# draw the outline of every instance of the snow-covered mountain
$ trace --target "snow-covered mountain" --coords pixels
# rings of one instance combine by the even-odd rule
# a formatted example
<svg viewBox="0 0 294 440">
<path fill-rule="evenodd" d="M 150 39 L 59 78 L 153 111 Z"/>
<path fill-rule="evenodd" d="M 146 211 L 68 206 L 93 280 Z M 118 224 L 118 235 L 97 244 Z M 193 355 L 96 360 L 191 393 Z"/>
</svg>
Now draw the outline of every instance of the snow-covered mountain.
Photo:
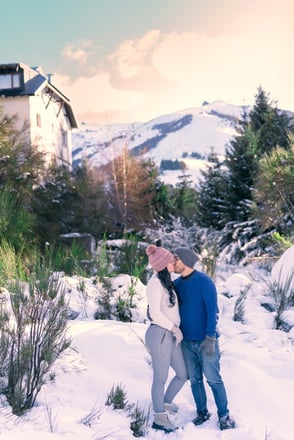
<svg viewBox="0 0 294 440">
<path fill-rule="evenodd" d="M 235 121 L 241 114 L 243 107 L 216 100 L 213 104 L 205 103 L 200 107 L 187 109 L 171 114 L 160 116 L 146 123 L 115 124 L 109 125 L 99 125 L 83 123 L 80 130 L 73 134 L 73 162 L 76 166 L 83 158 L 87 158 L 92 166 L 99 166 L 107 163 L 120 154 L 125 146 L 134 154 L 142 154 L 146 157 L 151 157 L 160 168 L 161 160 L 177 160 L 185 162 L 188 173 L 195 182 L 199 175 L 199 170 L 205 166 L 207 157 L 212 150 L 220 156 L 224 154 L 226 143 L 236 134 L 235 127 Z M 176 183 L 178 175 L 182 174 L 181 170 L 169 171 L 162 172 L 161 178 L 168 183 Z"/>
</svg>

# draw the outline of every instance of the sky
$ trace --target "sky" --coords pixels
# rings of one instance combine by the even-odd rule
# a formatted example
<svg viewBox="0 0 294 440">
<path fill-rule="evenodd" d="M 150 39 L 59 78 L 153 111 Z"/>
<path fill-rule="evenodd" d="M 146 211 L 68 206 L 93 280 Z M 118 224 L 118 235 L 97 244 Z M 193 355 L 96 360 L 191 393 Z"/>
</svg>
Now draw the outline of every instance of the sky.
<svg viewBox="0 0 294 440">
<path fill-rule="evenodd" d="M 274 329 L 274 315 L 259 305 L 263 302 L 272 302 L 268 287 L 270 282 L 279 282 L 282 287 L 288 276 L 293 273 L 294 251 L 293 245 L 281 257 L 269 272 L 256 265 L 232 267 L 220 264 L 216 276 L 220 321 L 221 374 L 226 387 L 231 415 L 236 420 L 236 429 L 220 431 L 217 422 L 216 409 L 209 387 L 205 385 L 208 397 L 208 405 L 212 418 L 201 426 L 194 426 L 192 420 L 195 416 L 195 408 L 189 383 L 185 384 L 173 401 L 179 406 L 178 413 L 170 417 L 179 430 L 167 435 L 151 428 L 153 417 L 150 396 L 152 373 L 150 356 L 144 344 L 144 336 L 149 324 L 146 320 L 146 306 L 145 285 L 138 280 L 135 284 L 136 294 L 133 298 L 133 322 L 129 323 L 112 320 L 94 320 L 93 315 L 97 309 L 97 299 L 102 292 L 100 283 L 94 284 L 92 278 L 83 279 L 87 295 L 81 293 L 79 277 L 63 278 L 71 308 L 78 313 L 77 319 L 69 322 L 68 334 L 72 339 L 72 345 L 54 362 L 52 378 L 43 385 L 33 408 L 22 417 L 13 415 L 4 395 L 0 393 L 0 440 L 61 440 L 134 440 L 130 429 L 131 415 L 136 405 L 145 415 L 150 411 L 149 420 L 142 438 L 153 440 L 182 440 L 200 439 L 205 440 L 293 440 L 294 352 L 294 326 L 289 333 Z M 128 275 L 122 274 L 112 279 L 113 295 L 111 304 L 115 304 L 119 296 L 123 299 L 127 298 L 131 280 Z M 124 390 L 129 409 L 117 410 L 105 405 L 109 393 L 118 386 Z M 236 300 L 249 284 L 249 289 L 247 293 L 244 311 L 244 323 L 232 319 Z M 294 309 L 292 308 L 283 316 L 289 324 L 294 325 Z M 168 382 L 174 373 L 170 370 Z"/>
<path fill-rule="evenodd" d="M 294 110 L 294 89 L 292 83 L 294 60 L 290 51 L 294 41 L 294 2 L 290 0 L 82 0 L 0 0 L 1 12 L 0 41 L 0 63 L 21 62 L 31 66 L 42 66 L 44 72 L 53 74 L 52 82 L 70 99 L 79 121 L 103 123 L 146 122 L 155 117 L 188 108 L 201 106 L 204 101 L 223 100 L 236 105 L 249 105 L 253 103 L 258 86 L 262 86 L 272 100 L 285 110 Z"/>
</svg>

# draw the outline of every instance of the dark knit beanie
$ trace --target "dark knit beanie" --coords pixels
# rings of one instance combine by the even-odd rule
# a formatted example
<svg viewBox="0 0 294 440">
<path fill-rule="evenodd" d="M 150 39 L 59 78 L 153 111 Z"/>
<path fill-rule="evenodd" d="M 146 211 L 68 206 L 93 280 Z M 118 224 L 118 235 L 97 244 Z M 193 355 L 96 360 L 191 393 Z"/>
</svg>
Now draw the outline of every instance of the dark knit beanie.
<svg viewBox="0 0 294 440">
<path fill-rule="evenodd" d="M 194 251 L 187 248 L 180 247 L 175 249 L 174 254 L 179 257 L 179 258 L 186 266 L 190 268 L 194 268 L 195 265 L 198 260 L 198 258 L 195 252 Z"/>
</svg>

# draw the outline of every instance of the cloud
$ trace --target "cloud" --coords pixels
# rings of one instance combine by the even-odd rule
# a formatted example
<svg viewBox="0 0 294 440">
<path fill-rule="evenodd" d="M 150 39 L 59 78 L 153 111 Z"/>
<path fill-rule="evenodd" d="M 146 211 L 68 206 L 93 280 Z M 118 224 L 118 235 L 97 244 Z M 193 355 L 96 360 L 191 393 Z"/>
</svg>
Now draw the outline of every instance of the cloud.
<svg viewBox="0 0 294 440">
<path fill-rule="evenodd" d="M 144 92 L 123 90 L 119 90 L 111 86 L 107 72 L 100 72 L 91 77 L 81 76 L 74 80 L 67 76 L 56 74 L 54 77 L 54 85 L 64 93 L 70 100 L 77 115 L 88 114 L 92 114 L 92 120 L 96 113 L 97 116 L 105 114 L 111 117 L 112 113 L 117 114 L 122 114 L 127 111 L 134 111 L 142 105 L 144 98 Z M 110 119 L 108 122 L 112 122 Z"/>
<path fill-rule="evenodd" d="M 140 39 L 130 40 L 123 42 L 115 53 L 109 55 L 108 60 L 112 70 L 119 74 L 122 79 L 132 79 L 140 75 L 145 71 L 152 70 L 152 52 L 155 50 L 160 38 L 160 30 L 151 30 Z"/>
<path fill-rule="evenodd" d="M 83 75 L 70 82 L 68 78 L 59 76 L 67 95 L 76 105 L 76 112 L 83 114 L 96 114 L 120 117 L 115 122 L 145 121 L 159 115 L 201 105 L 203 101 L 214 101 L 219 99 L 238 104 L 252 104 L 259 84 L 284 108 L 292 109 L 294 100 L 294 94 L 290 75 L 294 67 L 294 62 L 288 52 L 289 37 L 294 36 L 293 31 L 276 23 L 275 29 L 262 25 L 249 27 L 233 36 L 227 33 L 183 32 L 163 33 L 156 29 L 151 30 L 139 38 L 123 41 L 114 52 L 103 59 L 99 59 L 99 65 L 89 62 L 89 54 L 93 46 L 91 42 L 83 41 L 78 45 L 68 46 L 64 53 L 67 57 L 84 65 Z"/>
<path fill-rule="evenodd" d="M 91 54 L 92 41 L 83 39 L 68 45 L 63 49 L 62 54 L 65 59 L 76 62 L 81 65 L 85 65 L 88 59 Z"/>
</svg>

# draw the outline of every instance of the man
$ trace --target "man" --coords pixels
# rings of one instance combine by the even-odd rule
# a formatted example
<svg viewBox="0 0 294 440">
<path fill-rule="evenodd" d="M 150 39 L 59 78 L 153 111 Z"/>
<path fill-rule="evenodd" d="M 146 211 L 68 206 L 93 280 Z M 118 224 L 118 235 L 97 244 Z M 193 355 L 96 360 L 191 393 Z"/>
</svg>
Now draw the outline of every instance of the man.
<svg viewBox="0 0 294 440">
<path fill-rule="evenodd" d="M 220 373 L 219 334 L 217 328 L 218 315 L 217 292 L 214 282 L 205 274 L 194 269 L 198 257 L 192 250 L 185 248 L 177 248 L 174 253 L 174 272 L 181 275 L 174 281 L 179 299 L 181 322 L 180 328 L 183 334 L 182 349 L 187 366 L 190 383 L 197 410 L 197 415 L 193 422 L 197 426 L 211 418 L 207 408 L 207 398 L 203 378 L 204 374 L 212 391 L 217 409 L 220 430 L 235 428 L 235 421 L 230 417 L 226 392 Z"/>
</svg>

